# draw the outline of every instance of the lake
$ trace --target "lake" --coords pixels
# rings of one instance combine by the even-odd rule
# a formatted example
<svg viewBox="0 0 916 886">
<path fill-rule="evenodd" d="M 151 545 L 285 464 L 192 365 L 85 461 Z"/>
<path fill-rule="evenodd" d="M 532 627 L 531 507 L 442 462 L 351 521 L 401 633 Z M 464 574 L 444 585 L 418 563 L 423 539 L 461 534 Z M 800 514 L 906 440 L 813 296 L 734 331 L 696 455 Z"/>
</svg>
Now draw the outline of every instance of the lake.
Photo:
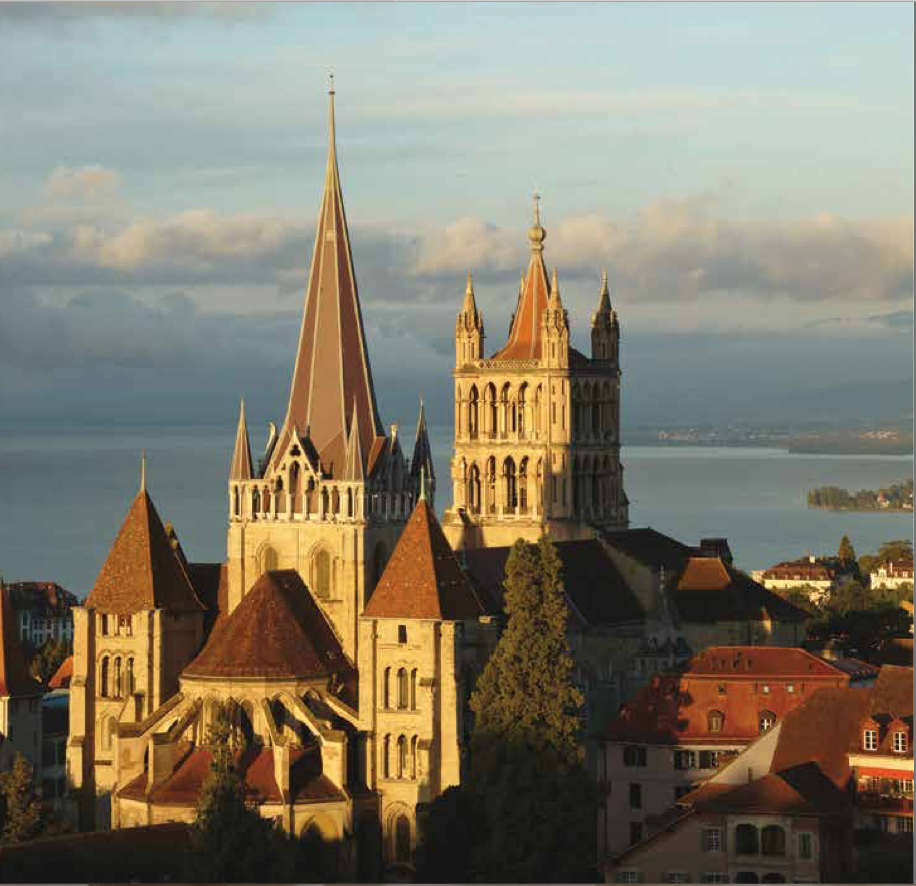
<svg viewBox="0 0 916 886">
<path fill-rule="evenodd" d="M 41 435 L 0 430 L 0 500 L 4 505 L 0 529 L 0 572 L 5 580 L 53 580 L 81 596 L 89 592 L 138 486 L 140 451 L 148 452 L 148 487 L 163 520 L 174 523 L 187 555 L 195 561 L 218 561 L 225 557 L 227 501 L 226 479 L 236 429 L 231 427 L 111 430 L 107 435 L 65 428 Z M 704 536 L 728 537 L 737 565 L 749 571 L 806 553 L 836 553 L 841 535 L 848 534 L 858 553 L 873 551 L 885 540 L 914 537 L 912 514 L 833 512 L 806 508 L 807 489 L 830 484 L 850 489 L 877 488 L 912 476 L 913 457 L 873 456 L 795 455 L 779 450 L 732 448 L 630 446 L 622 451 L 632 527 L 649 526 L 692 545 Z M 448 505 L 451 497 L 448 462 L 451 454 L 451 428 L 440 428 L 431 433 L 439 484 L 438 510 Z"/>
</svg>

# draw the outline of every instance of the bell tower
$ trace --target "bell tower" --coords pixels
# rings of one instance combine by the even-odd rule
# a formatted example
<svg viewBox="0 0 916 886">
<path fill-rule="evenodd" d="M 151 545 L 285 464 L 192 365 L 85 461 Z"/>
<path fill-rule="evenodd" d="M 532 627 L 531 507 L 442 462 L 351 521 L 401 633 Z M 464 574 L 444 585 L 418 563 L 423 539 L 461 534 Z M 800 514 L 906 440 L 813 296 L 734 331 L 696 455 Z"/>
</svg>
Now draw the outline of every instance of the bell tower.
<svg viewBox="0 0 916 886">
<path fill-rule="evenodd" d="M 451 472 L 454 505 L 444 513 L 443 529 L 453 547 L 510 546 L 519 536 L 533 541 L 546 531 L 559 540 L 592 537 L 597 528 L 626 528 L 628 519 L 619 455 L 619 372 L 616 342 L 616 316 L 611 317 L 600 304 L 593 322 L 591 358 L 570 346 L 570 319 L 562 301 L 556 268 L 549 279 L 543 257 L 546 232 L 540 222 L 539 197 L 535 195 L 533 224 L 528 232 L 529 260 L 521 285 L 506 344 L 489 358 L 483 355 L 483 322 L 476 307 L 470 273 L 456 327 L 455 438 Z"/>
</svg>

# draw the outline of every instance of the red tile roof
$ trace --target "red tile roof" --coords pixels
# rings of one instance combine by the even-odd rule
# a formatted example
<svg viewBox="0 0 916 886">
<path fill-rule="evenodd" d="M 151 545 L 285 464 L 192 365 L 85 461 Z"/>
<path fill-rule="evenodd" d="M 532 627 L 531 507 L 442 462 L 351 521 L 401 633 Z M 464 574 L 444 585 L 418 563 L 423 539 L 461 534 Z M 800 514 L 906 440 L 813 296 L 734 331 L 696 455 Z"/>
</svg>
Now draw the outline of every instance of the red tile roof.
<svg viewBox="0 0 916 886">
<path fill-rule="evenodd" d="M 57 670 L 51 678 L 48 685 L 50 689 L 64 689 L 69 688 L 73 673 L 73 667 L 74 661 L 72 655 L 66 657 Z"/>
<path fill-rule="evenodd" d="M 912 719 L 912 669 L 884 666 L 875 685 L 869 688 L 821 689 L 808 698 L 803 705 L 786 715 L 780 733 L 771 768 L 777 771 L 815 760 L 821 769 L 839 787 L 845 787 L 850 775 L 848 756 L 849 751 L 861 752 L 861 725 L 867 717 L 892 716 Z M 825 741 L 825 724 L 829 724 L 830 739 Z"/>
<path fill-rule="evenodd" d="M 452 620 L 475 619 L 486 613 L 485 607 L 472 586 L 447 540 L 433 511 L 425 499 L 420 499 L 417 504 L 364 611 L 365 616 L 377 618 L 403 618 Z"/>
<path fill-rule="evenodd" d="M 277 679 L 307 679 L 349 674 L 355 669 L 344 653 L 331 624 L 295 569 L 267 572 L 259 578 L 228 617 L 218 620 L 204 648 L 184 670 L 183 676 Z"/>
<path fill-rule="evenodd" d="M 680 674 L 658 675 L 629 702 L 609 727 L 605 737 L 610 741 L 657 744 L 748 744 L 759 736 L 760 713 L 768 711 L 780 719 L 823 686 L 847 686 L 849 678 L 847 674 L 800 649 L 775 647 L 736 647 L 711 647 L 692 660 L 686 671 Z M 719 731 L 711 731 L 710 714 L 722 714 Z M 792 692 L 788 691 L 787 683 L 792 683 Z"/>
<path fill-rule="evenodd" d="M 24 653 L 19 638 L 18 627 L 9 598 L 9 592 L 5 585 L 0 582 L 0 697 L 40 694 L 43 690 L 41 684 L 30 675 Z"/>
<path fill-rule="evenodd" d="M 206 747 L 194 747 L 188 742 L 183 749 L 173 772 L 151 791 L 149 798 L 151 802 L 165 805 L 194 806 L 211 769 L 212 755 Z M 290 751 L 290 797 L 296 803 L 345 798 L 343 794 L 322 772 L 320 750 L 315 744 L 304 747 L 293 747 Z M 284 799 L 275 779 L 273 748 L 253 744 L 236 757 L 236 764 L 245 784 L 247 800 L 257 803 L 281 803 Z M 119 793 L 121 798 L 145 800 L 149 773 L 143 772 L 126 785 Z"/>
<path fill-rule="evenodd" d="M 205 608 L 195 593 L 178 553 L 171 543 L 151 499 L 145 489 L 141 489 L 136 496 L 106 559 L 85 605 L 106 613 L 127 614 L 141 610 L 161 608 L 177 611 L 200 611 Z"/>
</svg>

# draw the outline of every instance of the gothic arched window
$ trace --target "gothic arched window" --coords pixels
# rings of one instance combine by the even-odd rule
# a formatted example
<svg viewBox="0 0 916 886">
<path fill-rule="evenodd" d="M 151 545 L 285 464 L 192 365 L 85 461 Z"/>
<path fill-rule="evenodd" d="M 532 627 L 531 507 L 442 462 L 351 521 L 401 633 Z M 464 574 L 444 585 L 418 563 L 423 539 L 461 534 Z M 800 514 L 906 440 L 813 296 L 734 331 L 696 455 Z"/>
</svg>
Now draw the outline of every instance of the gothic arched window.
<svg viewBox="0 0 916 886">
<path fill-rule="evenodd" d="M 473 513 L 479 514 L 481 509 L 481 502 L 480 498 L 481 494 L 480 473 L 476 464 L 472 464 L 468 474 L 468 486 L 467 497 L 469 510 Z"/>
<path fill-rule="evenodd" d="M 329 552 L 323 549 L 315 554 L 313 561 L 313 583 L 315 592 L 318 597 L 325 598 L 330 597 L 332 589 L 331 572 L 331 558 Z"/>
<path fill-rule="evenodd" d="M 107 656 L 102 659 L 100 670 L 99 687 L 99 695 L 106 698 L 109 694 L 109 668 L 110 662 Z"/>
<path fill-rule="evenodd" d="M 408 746 L 406 736 L 400 735 L 397 741 L 397 776 L 399 779 L 406 778 L 408 774 Z"/>
<path fill-rule="evenodd" d="M 121 658 L 117 657 L 114 662 L 114 679 L 113 696 L 118 698 L 122 696 L 122 673 L 121 669 L 122 667 Z"/>
<path fill-rule="evenodd" d="M 478 394 L 476 386 L 472 386 L 469 394 L 468 405 L 468 430 L 470 439 L 477 439 L 478 435 Z"/>
<path fill-rule="evenodd" d="M 412 669 L 410 676 L 410 710 L 417 710 L 417 677 L 418 673 L 417 669 Z"/>
</svg>

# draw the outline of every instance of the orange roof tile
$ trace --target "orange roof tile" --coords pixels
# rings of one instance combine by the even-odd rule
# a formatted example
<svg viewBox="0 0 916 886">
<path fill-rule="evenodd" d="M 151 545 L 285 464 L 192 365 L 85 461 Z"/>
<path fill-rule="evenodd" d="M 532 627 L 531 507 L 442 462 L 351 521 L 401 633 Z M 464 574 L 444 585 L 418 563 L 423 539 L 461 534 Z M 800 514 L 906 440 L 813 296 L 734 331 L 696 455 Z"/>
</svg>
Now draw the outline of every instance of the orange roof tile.
<svg viewBox="0 0 916 886">
<path fill-rule="evenodd" d="M 150 497 L 145 489 L 140 489 L 114 542 L 85 605 L 106 613 L 127 614 L 141 610 L 162 608 L 177 611 L 199 611 L 204 609 L 193 588 L 176 550 L 171 543 Z"/>
<path fill-rule="evenodd" d="M 485 614 L 485 609 L 445 537 L 433 511 L 426 500 L 420 498 L 364 611 L 364 615 L 371 617 L 457 620 L 474 619 Z"/>
<path fill-rule="evenodd" d="M 49 688 L 56 689 L 69 688 L 73 673 L 73 668 L 74 660 L 72 655 L 66 657 L 49 681 Z"/>
<path fill-rule="evenodd" d="M 30 675 L 18 634 L 18 628 L 9 599 L 9 590 L 0 582 L 0 697 L 41 694 L 42 685 Z"/>
<path fill-rule="evenodd" d="M 230 615 L 217 621 L 204 648 L 182 673 L 188 677 L 221 677 L 279 679 L 307 679 L 353 672 L 353 665 L 345 655 L 330 623 L 295 569 L 267 572 L 259 578 Z"/>
</svg>

